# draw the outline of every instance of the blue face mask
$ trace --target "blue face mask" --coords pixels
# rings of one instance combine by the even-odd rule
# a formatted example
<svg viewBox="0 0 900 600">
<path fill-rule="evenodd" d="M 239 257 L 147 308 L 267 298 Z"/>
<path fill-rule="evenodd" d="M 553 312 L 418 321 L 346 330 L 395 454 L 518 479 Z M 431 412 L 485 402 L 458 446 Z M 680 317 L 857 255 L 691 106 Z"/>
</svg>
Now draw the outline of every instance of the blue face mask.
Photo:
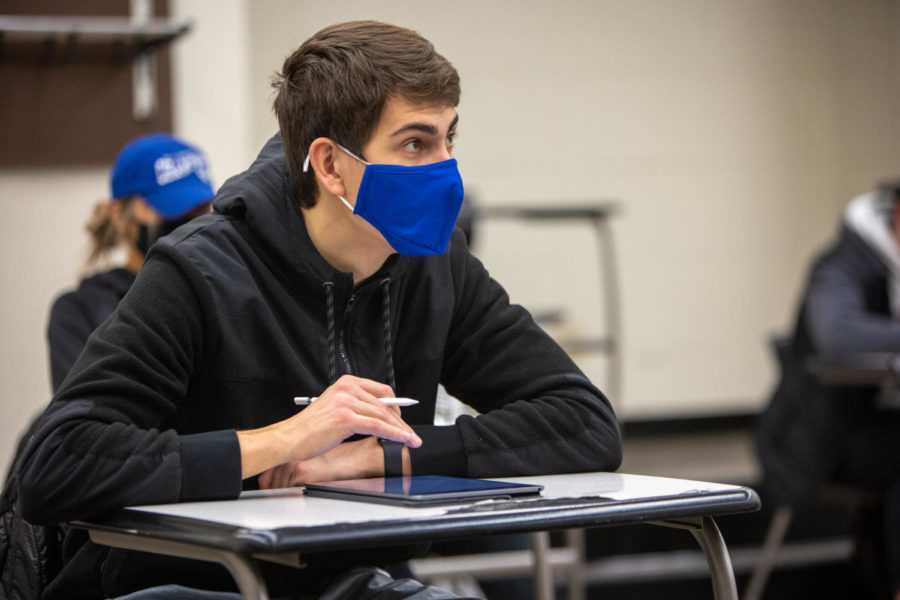
<svg viewBox="0 0 900 600">
<path fill-rule="evenodd" d="M 406 256 L 421 256 L 442 254 L 446 249 L 459 213 L 463 198 L 463 185 L 455 159 L 419 166 L 408 166 L 368 163 L 339 145 L 346 153 L 366 165 L 354 208 L 345 198 L 340 197 L 344 204 L 375 227 L 392 247 L 400 254 Z"/>
</svg>

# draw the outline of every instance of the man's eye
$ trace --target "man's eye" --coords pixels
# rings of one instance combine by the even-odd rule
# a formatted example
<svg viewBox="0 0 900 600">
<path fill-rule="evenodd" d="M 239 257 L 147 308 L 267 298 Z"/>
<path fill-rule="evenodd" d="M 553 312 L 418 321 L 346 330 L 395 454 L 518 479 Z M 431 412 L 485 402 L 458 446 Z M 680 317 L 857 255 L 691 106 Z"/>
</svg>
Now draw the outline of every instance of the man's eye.
<svg viewBox="0 0 900 600">
<path fill-rule="evenodd" d="M 415 152 L 421 149 L 421 142 L 418 140 L 410 140 L 403 145 L 403 148 L 407 151 L 411 152 Z"/>
<path fill-rule="evenodd" d="M 446 143 L 448 147 L 453 147 L 455 144 L 456 139 L 458 134 L 455 131 L 448 134 Z"/>
</svg>

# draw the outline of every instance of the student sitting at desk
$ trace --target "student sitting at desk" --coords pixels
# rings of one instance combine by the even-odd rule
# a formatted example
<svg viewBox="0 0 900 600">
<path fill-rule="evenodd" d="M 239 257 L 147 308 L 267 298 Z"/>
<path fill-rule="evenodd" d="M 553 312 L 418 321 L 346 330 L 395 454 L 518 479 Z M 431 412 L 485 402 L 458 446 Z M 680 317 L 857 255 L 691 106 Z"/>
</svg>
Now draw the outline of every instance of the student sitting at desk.
<svg viewBox="0 0 900 600">
<path fill-rule="evenodd" d="M 900 181 L 857 197 L 847 207 L 836 242 L 814 262 L 792 338 L 781 351 L 782 378 L 760 423 L 759 454 L 772 490 L 782 496 L 779 502 L 798 505 L 810 500 L 825 481 L 836 480 L 876 487 L 885 490 L 884 535 L 888 572 L 896 599 L 900 600 L 900 419 L 898 411 L 880 410 L 875 404 L 878 388 L 822 386 L 805 367 L 812 356 L 835 356 L 864 352 L 900 352 Z"/>
<path fill-rule="evenodd" d="M 21 474 L 23 513 L 38 524 L 85 518 L 128 505 L 234 498 L 245 488 L 294 486 L 313 481 L 398 474 L 439 474 L 481 477 L 616 469 L 622 456 L 619 429 L 608 401 L 521 307 L 512 304 L 453 228 L 464 190 L 453 155 L 460 89 L 457 72 L 427 41 L 412 31 L 374 22 L 354 22 L 324 28 L 288 57 L 276 82 L 275 110 L 281 129 L 246 172 L 228 180 L 215 198 L 213 214 L 201 217 L 155 244 L 135 282 L 113 316 L 96 331 L 40 421 L 26 452 Z M 66 566 L 44 598 L 102 598 L 173 583 L 209 590 L 235 588 L 229 575 L 216 565 L 104 548 L 72 538 Z M 316 597 L 339 575 L 355 565 L 408 558 L 404 550 L 310 557 L 307 569 L 265 566 L 273 596 Z M 483 413 L 448 426 L 432 426 L 437 384 Z M 391 582 L 375 571 L 370 594 L 389 599 L 412 594 L 409 582 Z M 377 398 L 394 396 L 418 398 L 419 405 L 401 409 L 382 404 Z M 318 397 L 302 410 L 293 403 L 294 396 Z"/>
</svg>

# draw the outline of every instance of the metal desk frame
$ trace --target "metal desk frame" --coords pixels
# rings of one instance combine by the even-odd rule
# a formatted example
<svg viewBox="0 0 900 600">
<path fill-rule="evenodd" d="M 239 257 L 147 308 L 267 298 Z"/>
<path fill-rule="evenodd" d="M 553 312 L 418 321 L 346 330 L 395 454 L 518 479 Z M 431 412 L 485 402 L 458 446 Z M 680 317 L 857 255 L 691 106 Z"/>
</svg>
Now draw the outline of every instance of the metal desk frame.
<svg viewBox="0 0 900 600">
<path fill-rule="evenodd" d="M 564 349 L 574 354 L 594 352 L 600 352 L 608 355 L 607 374 L 605 389 L 614 407 L 621 401 L 622 380 L 621 333 L 621 318 L 619 306 L 619 290 L 617 264 L 613 235 L 608 220 L 618 212 L 617 204 L 610 201 L 594 201 L 581 205 L 563 205 L 556 202 L 548 202 L 532 205 L 505 205 L 478 207 L 474 210 L 476 219 L 499 220 L 519 220 L 538 223 L 561 222 L 589 223 L 593 228 L 597 239 L 599 259 L 599 270 L 604 322 L 606 334 L 604 338 L 559 340 Z"/>
<path fill-rule="evenodd" d="M 713 516 L 757 510 L 761 502 L 753 490 L 745 487 L 607 473 L 588 474 L 514 478 L 518 481 L 545 483 L 545 499 L 509 501 L 498 509 L 487 504 L 451 506 L 436 512 L 404 507 L 392 517 L 349 523 L 339 522 L 316 526 L 248 527 L 239 524 L 247 514 L 270 515 L 265 502 L 276 496 L 256 496 L 218 503 L 200 503 L 124 509 L 106 518 L 88 522 L 73 522 L 73 526 L 87 529 L 93 542 L 115 547 L 217 562 L 228 568 L 245 600 L 268 600 L 269 596 L 256 561 L 268 560 L 296 567 L 304 566 L 303 556 L 308 553 L 445 539 L 462 535 L 469 536 L 644 523 L 690 530 L 707 558 L 716 600 L 738 600 L 731 560 Z M 275 499 L 292 507 L 291 514 L 302 515 L 303 507 L 346 514 L 348 502 L 303 496 L 298 490 L 288 490 Z M 235 519 L 202 518 L 197 515 L 208 514 L 214 504 L 219 512 L 234 511 Z M 587 482 L 597 491 L 565 496 L 573 481 L 584 489 Z M 540 586 L 552 586 L 552 576 L 547 568 L 537 575 Z M 601 496 L 613 484 L 621 486 L 615 494 Z M 636 493 L 625 489 L 637 482 L 645 486 Z"/>
</svg>

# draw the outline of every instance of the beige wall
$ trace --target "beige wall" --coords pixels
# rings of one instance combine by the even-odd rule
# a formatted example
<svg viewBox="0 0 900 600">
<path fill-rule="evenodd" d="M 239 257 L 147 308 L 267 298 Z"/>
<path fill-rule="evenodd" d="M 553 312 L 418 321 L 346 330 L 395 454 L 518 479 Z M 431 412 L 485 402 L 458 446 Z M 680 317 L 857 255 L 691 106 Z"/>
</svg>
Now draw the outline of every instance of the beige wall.
<svg viewBox="0 0 900 600">
<path fill-rule="evenodd" d="M 614 226 L 620 260 L 624 338 L 624 393 L 616 402 L 626 417 L 756 409 L 772 382 L 772 370 L 764 345 L 768 334 L 786 328 L 807 257 L 830 234 L 843 201 L 884 175 L 898 174 L 898 2 L 663 1 L 509 2 L 459 1 L 449 10 L 413 0 L 372 5 L 354 2 L 300 3 L 288 0 L 257 3 L 250 20 L 254 139 L 258 145 L 275 129 L 264 80 L 299 42 L 326 24 L 354 18 L 378 18 L 422 31 L 460 70 L 463 86 L 458 154 L 467 188 L 483 204 L 562 202 L 577 203 L 600 198 L 617 198 L 623 209 Z M 563 307 L 570 317 L 568 331 L 600 333 L 596 257 L 590 231 L 585 226 L 526 228 L 491 223 L 482 229 L 476 250 L 516 300 L 536 309 Z M 602 384 L 603 360 L 579 356 L 584 368 Z"/>
<path fill-rule="evenodd" d="M 4 234 L 0 236 L 0 280 L 2 284 L 0 291 L 0 380 L 2 387 L 2 402 L 0 408 L 0 466 L 4 471 L 8 456 L 29 421 L 49 401 L 51 389 L 45 339 L 45 329 L 50 303 L 61 288 L 74 286 L 87 249 L 87 240 L 81 229 L 94 203 L 108 195 L 105 169 L 86 170 L 26 171 L 11 172 L 0 170 L 0 210 L 3 216 Z"/>
<path fill-rule="evenodd" d="M 774 377 L 765 349 L 766 336 L 787 327 L 809 254 L 829 237 L 845 200 L 883 176 L 900 175 L 900 84 L 900 1 L 660 0 L 600 0 L 587 2 L 459 1 L 452 4 L 405 0 L 377 3 L 280 0 L 172 0 L 173 14 L 195 20 L 191 35 L 174 46 L 175 129 L 207 149 L 218 182 L 245 166 L 276 126 L 271 116 L 269 78 L 292 49 L 321 26 L 351 18 L 375 18 L 412 27 L 427 36 L 459 69 L 464 84 L 458 154 L 467 188 L 482 204 L 564 202 L 617 198 L 622 210 L 614 223 L 621 272 L 625 377 L 619 412 L 628 417 L 756 410 Z M 84 241 L 80 228 L 92 202 L 106 193 L 106 169 L 76 171 L 0 171 L 0 200 L 8 225 L 2 243 L 4 284 L 0 302 L 3 403 L 0 407 L 0 464 L 28 417 L 47 401 L 49 388 L 43 332 L 49 302 L 58 290 L 74 283 Z M 570 318 L 563 330 L 599 334 L 596 256 L 590 231 L 584 226 L 531 228 L 493 223 L 480 228 L 476 250 L 516 300 L 536 309 L 562 307 Z M 603 385 L 603 361 L 583 356 L 582 366 Z"/>
</svg>

